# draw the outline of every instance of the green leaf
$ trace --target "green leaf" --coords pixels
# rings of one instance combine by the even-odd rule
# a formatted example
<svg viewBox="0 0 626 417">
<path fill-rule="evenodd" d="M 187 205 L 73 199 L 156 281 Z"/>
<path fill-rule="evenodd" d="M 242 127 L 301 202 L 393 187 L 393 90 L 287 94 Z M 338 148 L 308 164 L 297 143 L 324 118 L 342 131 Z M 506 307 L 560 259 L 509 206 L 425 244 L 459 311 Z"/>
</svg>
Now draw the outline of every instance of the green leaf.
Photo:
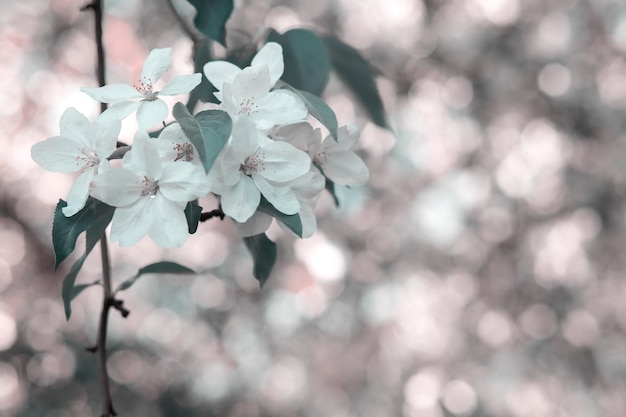
<svg viewBox="0 0 626 417">
<path fill-rule="evenodd" d="M 94 207 L 96 199 L 89 198 L 86 203 L 83 209 L 71 217 L 67 217 L 62 213 L 62 209 L 67 206 L 67 202 L 60 199 L 55 209 L 52 230 L 52 241 L 56 259 L 55 264 L 55 271 L 59 266 L 74 250 L 78 236 L 88 228 L 94 222 Z"/>
<path fill-rule="evenodd" d="M 293 92 L 301 99 L 302 99 L 310 114 L 324 125 L 335 139 L 337 139 L 338 122 L 335 114 L 331 108 L 323 101 L 319 98 L 305 91 L 298 90 L 286 83 L 278 81 L 276 88 L 285 89 Z"/>
<path fill-rule="evenodd" d="M 173 108 L 173 115 L 181 127 L 183 131 L 196 148 L 205 169 L 205 173 L 209 172 L 215 160 L 228 140 L 232 130 L 232 121 L 226 112 L 219 110 L 209 110 L 198 113 L 195 117 L 191 115 L 185 106 L 181 103 L 176 103 Z"/>
<path fill-rule="evenodd" d="M 198 200 L 193 200 L 195 201 L 188 202 L 186 207 L 184 211 L 188 225 L 188 230 L 190 234 L 194 234 L 197 230 L 200 219 L 200 216 L 202 211 L 202 207 L 198 205 Z"/>
<path fill-rule="evenodd" d="M 226 34 L 225 25 L 233 10 L 233 0 L 188 0 L 197 10 L 197 14 L 194 20 L 194 24 L 199 31 L 209 38 L 215 40 L 226 47 Z"/>
<path fill-rule="evenodd" d="M 333 67 L 346 84 L 353 92 L 364 107 L 372 121 L 379 126 L 385 128 L 389 128 L 382 101 L 375 82 L 375 74 L 369 62 L 355 49 L 333 37 L 325 37 L 324 40 L 328 49 Z"/>
<path fill-rule="evenodd" d="M 334 182 L 327 178 L 326 179 L 325 184 L 325 188 L 331 195 L 336 206 L 339 206 L 339 200 L 337 195 L 335 191 L 335 186 Z"/>
<path fill-rule="evenodd" d="M 300 237 L 302 237 L 302 225 L 301 220 L 299 214 L 287 215 L 283 213 L 278 210 L 269 202 L 262 196 L 260 203 L 257 209 L 258 210 L 275 218 L 280 221 L 293 232 Z"/>
<path fill-rule="evenodd" d="M 277 245 L 272 241 L 263 233 L 258 235 L 243 238 L 244 243 L 251 254 L 253 259 L 253 276 L 260 282 L 260 286 L 263 287 L 270 275 L 276 261 L 277 253 Z"/>
<path fill-rule="evenodd" d="M 166 261 L 151 264 L 140 269 L 135 276 L 123 282 L 115 291 L 116 292 L 128 289 L 130 287 L 143 275 L 148 274 L 160 273 L 177 274 L 196 274 L 193 270 L 174 262 Z"/>
<path fill-rule="evenodd" d="M 88 284 L 84 284 L 76 285 L 74 286 L 72 294 L 71 299 L 72 300 L 78 296 L 82 291 L 89 287 L 96 285 L 101 285 L 101 282 L 102 281 L 98 280 Z"/>
<path fill-rule="evenodd" d="M 66 317 L 69 320 L 71 313 L 71 301 L 74 296 L 74 292 L 75 282 L 79 272 L 88 256 L 100 239 L 105 233 L 107 227 L 111 221 L 115 208 L 107 205 L 95 199 L 96 203 L 94 207 L 95 215 L 95 219 L 91 225 L 86 229 L 86 245 L 85 252 L 80 258 L 75 261 L 67 275 L 65 277 L 62 286 L 62 296 Z"/>
<path fill-rule="evenodd" d="M 271 29 L 266 42 L 278 42 L 283 47 L 284 71 L 281 79 L 296 88 L 320 96 L 329 80 L 331 65 L 329 55 L 324 42 L 318 35 L 311 31 L 304 29 L 293 29 L 281 34 Z"/>
</svg>

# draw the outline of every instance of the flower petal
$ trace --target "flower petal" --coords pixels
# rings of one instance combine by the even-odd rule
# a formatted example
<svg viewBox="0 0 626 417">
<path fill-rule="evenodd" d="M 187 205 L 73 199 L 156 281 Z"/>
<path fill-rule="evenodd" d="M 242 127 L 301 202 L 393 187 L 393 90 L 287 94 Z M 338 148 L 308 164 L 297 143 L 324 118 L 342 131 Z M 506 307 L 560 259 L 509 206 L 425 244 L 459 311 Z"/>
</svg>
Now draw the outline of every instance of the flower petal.
<svg viewBox="0 0 626 417">
<path fill-rule="evenodd" d="M 272 222 L 272 217 L 264 213 L 257 211 L 244 223 L 235 222 L 235 226 L 240 237 L 247 237 L 256 235 L 260 234 L 264 232 L 268 229 Z"/>
<path fill-rule="evenodd" d="M 156 243 L 165 248 L 178 247 L 183 245 L 187 239 L 188 235 L 188 227 L 184 211 L 185 203 L 179 203 L 170 201 L 164 197 L 157 195 L 151 202 L 148 215 L 152 218 L 152 224 L 149 230 L 149 235 Z"/>
<path fill-rule="evenodd" d="M 62 115 L 60 121 L 60 136 L 62 136 L 72 140 L 78 143 L 92 148 L 93 142 L 91 135 L 92 126 L 90 121 L 84 115 L 71 106 L 70 108 L 66 109 Z"/>
<path fill-rule="evenodd" d="M 94 169 L 89 169 L 79 176 L 71 187 L 67 197 L 67 206 L 62 209 L 63 214 L 67 217 L 70 217 L 79 212 L 84 207 L 89 195 L 89 186 L 94 176 Z"/>
<path fill-rule="evenodd" d="M 271 87 L 270 81 L 269 70 L 265 65 L 258 67 L 248 67 L 242 70 L 235 78 L 232 84 L 232 91 L 235 102 L 239 104 L 240 111 L 249 114 L 256 111 L 259 105 L 258 101 L 268 93 Z"/>
<path fill-rule="evenodd" d="M 130 169 L 137 174 L 156 180 L 160 179 L 162 172 L 162 163 L 157 148 L 153 143 L 153 139 L 149 138 L 148 134 L 144 131 L 138 131 L 135 136 L 131 150 L 127 152 L 123 159 L 124 167 Z"/>
<path fill-rule="evenodd" d="M 353 152 L 347 151 L 340 151 L 338 152 L 328 153 L 328 158 L 322 169 L 325 175 L 337 184 L 350 186 L 355 185 L 360 185 L 366 183 L 369 177 L 369 172 L 367 167 L 363 161 Z"/>
<path fill-rule="evenodd" d="M 276 125 L 283 125 L 290 124 L 302 121 L 306 119 L 308 112 L 304 103 L 291 92 L 284 90 L 276 90 L 268 93 L 255 102 L 259 109 L 249 117 L 254 121 L 258 128 L 264 130 L 269 129 Z"/>
<path fill-rule="evenodd" d="M 118 242 L 120 246 L 127 247 L 136 243 L 146 236 L 152 225 L 152 217 L 148 215 L 149 206 L 152 200 L 148 198 L 141 198 L 131 205 L 124 207 L 117 207 L 113 216 L 110 237 L 111 241 Z"/>
<path fill-rule="evenodd" d="M 299 213 L 300 219 L 302 226 L 302 238 L 306 238 L 310 237 L 315 233 L 317 229 L 317 225 L 316 218 L 314 211 L 314 204 L 301 204 Z"/>
<path fill-rule="evenodd" d="M 153 85 L 167 72 L 171 64 L 171 48 L 163 48 L 161 49 L 153 49 L 149 54 L 144 63 L 141 76 L 141 80 L 144 84 Z"/>
<path fill-rule="evenodd" d="M 258 174 L 271 181 L 283 182 L 292 180 L 306 173 L 310 170 L 311 161 L 308 155 L 286 142 L 277 141 L 269 143 L 258 150 L 255 154 L 263 158 L 264 169 Z"/>
<path fill-rule="evenodd" d="M 295 214 L 300 210 L 300 204 L 294 192 L 287 186 L 281 186 L 268 181 L 259 175 L 253 175 L 254 182 L 265 198 L 278 210 L 283 213 L 288 215 Z"/>
<path fill-rule="evenodd" d="M 221 197 L 221 203 L 224 213 L 241 223 L 245 222 L 252 216 L 259 204 L 261 195 L 253 180 L 251 178 L 242 175 L 240 180 L 236 185 L 225 190 Z"/>
<path fill-rule="evenodd" d="M 331 144 L 337 144 L 333 146 L 333 151 L 350 151 L 355 148 L 359 138 L 360 132 L 359 128 L 355 125 L 351 124 L 347 124 L 349 125 L 341 126 L 338 130 L 338 139 L 336 143 L 333 138 L 329 136 L 324 141 L 325 146 L 327 142 Z"/>
<path fill-rule="evenodd" d="M 167 104 L 162 99 L 158 99 L 151 101 L 142 101 L 139 106 L 137 113 L 137 120 L 139 128 L 143 130 L 147 130 L 157 124 L 162 122 L 167 118 L 169 111 Z"/>
<path fill-rule="evenodd" d="M 241 71 L 241 69 L 232 63 L 225 61 L 213 61 L 204 65 L 203 69 L 205 75 L 212 85 L 220 91 L 222 91 L 224 83 L 232 84 L 235 78 Z"/>
<path fill-rule="evenodd" d="M 183 162 L 179 163 L 172 162 L 163 166 L 163 171 L 159 183 L 160 192 L 169 200 L 181 202 L 186 202 L 205 196 L 209 191 L 209 184 L 203 169 L 198 166 Z"/>
<path fill-rule="evenodd" d="M 110 106 L 105 113 L 109 112 L 116 116 L 121 120 L 125 119 L 129 115 L 139 107 L 141 103 L 140 101 L 134 102 L 136 101 L 121 101 L 123 102 L 118 102 Z"/>
<path fill-rule="evenodd" d="M 173 77 L 172 79 L 168 81 L 158 94 L 161 95 L 171 96 L 180 94 L 184 94 L 188 93 L 194 89 L 195 87 L 199 85 L 202 79 L 202 75 L 200 73 L 196 73 L 191 75 L 181 75 Z"/>
<path fill-rule="evenodd" d="M 56 136 L 34 144 L 31 149 L 31 158 L 44 169 L 55 172 L 74 172 L 82 169 L 85 165 L 85 161 L 79 160 L 77 156 L 81 155 L 81 149 L 79 144 L 69 138 Z"/>
<path fill-rule="evenodd" d="M 80 90 L 84 92 L 97 101 L 105 103 L 114 103 L 143 97 L 144 96 L 131 86 L 126 84 L 117 83 L 115 84 L 109 84 L 102 87 L 93 88 L 87 87 L 82 87 Z"/>
<path fill-rule="evenodd" d="M 265 65 L 269 68 L 270 82 L 273 87 L 283 74 L 284 70 L 283 50 L 280 44 L 273 42 L 269 42 L 262 47 L 257 53 L 251 62 L 251 66 L 256 66 Z"/>
<path fill-rule="evenodd" d="M 95 198 L 107 204 L 117 207 L 122 207 L 130 205 L 138 201 L 141 197 L 142 187 L 141 178 L 131 171 L 124 168 L 106 170 L 93 178 L 90 188 L 90 194 Z"/>
<path fill-rule="evenodd" d="M 121 123 L 117 114 L 113 112 L 106 111 L 100 115 L 93 124 L 91 140 L 96 153 L 100 159 L 105 159 L 115 150 L 117 141 L 121 128 Z"/>
</svg>

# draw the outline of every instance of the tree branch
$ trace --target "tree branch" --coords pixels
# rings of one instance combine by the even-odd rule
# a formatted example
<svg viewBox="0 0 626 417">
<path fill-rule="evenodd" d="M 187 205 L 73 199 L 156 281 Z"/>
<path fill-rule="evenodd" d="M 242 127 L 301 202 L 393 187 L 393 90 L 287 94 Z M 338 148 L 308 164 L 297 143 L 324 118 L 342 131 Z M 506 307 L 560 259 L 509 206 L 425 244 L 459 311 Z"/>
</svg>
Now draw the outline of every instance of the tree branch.
<svg viewBox="0 0 626 417">
<path fill-rule="evenodd" d="M 96 346 L 87 350 L 97 352 L 99 376 L 99 381 L 102 400 L 101 413 L 101 417 L 109 417 L 117 415 L 113 406 L 110 390 L 110 383 L 106 364 L 107 358 L 106 345 L 109 311 L 111 307 L 121 308 L 121 301 L 116 307 L 116 300 L 113 298 L 111 288 L 111 271 L 107 239 L 106 232 L 100 241 L 104 294 L 98 329 L 98 333 Z M 82 8 L 83 11 L 90 9 L 94 11 L 95 25 L 95 39 L 97 47 L 97 76 L 99 85 L 103 87 L 106 83 L 105 76 L 105 56 L 102 36 L 103 10 L 102 4 L 103 0 L 94 0 Z M 101 113 L 107 109 L 107 103 L 101 103 Z"/>
</svg>

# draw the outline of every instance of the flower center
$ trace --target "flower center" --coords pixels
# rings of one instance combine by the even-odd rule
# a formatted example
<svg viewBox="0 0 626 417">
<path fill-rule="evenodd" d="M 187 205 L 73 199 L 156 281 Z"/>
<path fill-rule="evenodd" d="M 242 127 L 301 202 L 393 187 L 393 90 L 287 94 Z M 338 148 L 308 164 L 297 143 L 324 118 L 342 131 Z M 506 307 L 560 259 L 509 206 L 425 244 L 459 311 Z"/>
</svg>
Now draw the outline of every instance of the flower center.
<svg viewBox="0 0 626 417">
<path fill-rule="evenodd" d="M 259 106 L 255 104 L 254 97 L 249 97 L 251 98 L 247 98 L 239 103 L 240 110 L 239 108 L 238 114 L 242 114 L 244 113 L 249 116 L 253 113 L 257 112 L 259 108 Z"/>
<path fill-rule="evenodd" d="M 183 160 L 181 161 L 189 162 L 193 160 L 193 156 L 194 148 L 192 144 L 188 142 L 181 144 L 174 144 L 174 149 L 177 153 L 176 157 L 173 161 Z"/>
<path fill-rule="evenodd" d="M 326 150 L 323 150 L 318 152 L 314 154 L 313 162 L 317 164 L 322 166 L 326 164 L 328 159 L 328 154 Z"/>
<path fill-rule="evenodd" d="M 156 194 L 159 188 L 158 185 L 157 181 L 155 181 L 147 177 L 143 176 L 142 179 L 142 185 L 141 196 L 146 196 L 152 199 L 156 197 Z"/>
<path fill-rule="evenodd" d="M 265 170 L 264 161 L 266 155 L 263 153 L 259 154 L 255 154 L 247 158 L 244 163 L 240 165 L 240 170 L 246 175 L 251 175 L 257 172 L 261 172 Z"/>
<path fill-rule="evenodd" d="M 149 101 L 153 101 L 157 99 L 157 93 L 153 91 L 153 86 L 150 80 L 146 83 L 140 80 L 137 84 L 134 85 L 134 87 L 139 93 L 143 95 L 145 100 Z"/>
<path fill-rule="evenodd" d="M 77 165 L 81 166 L 81 172 L 83 172 L 98 165 L 100 161 L 99 157 L 97 156 L 95 152 L 87 148 L 84 147 L 80 149 L 80 154 L 76 156 Z"/>
</svg>

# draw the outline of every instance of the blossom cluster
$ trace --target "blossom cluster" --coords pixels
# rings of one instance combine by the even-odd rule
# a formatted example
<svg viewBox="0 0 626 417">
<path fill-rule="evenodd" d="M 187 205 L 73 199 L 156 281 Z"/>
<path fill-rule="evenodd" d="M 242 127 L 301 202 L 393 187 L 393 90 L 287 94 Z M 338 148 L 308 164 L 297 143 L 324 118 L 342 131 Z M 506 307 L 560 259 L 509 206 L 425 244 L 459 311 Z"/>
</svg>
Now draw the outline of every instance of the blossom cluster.
<svg viewBox="0 0 626 417">
<path fill-rule="evenodd" d="M 204 74 L 217 90 L 214 94 L 220 103 L 211 107 L 226 112 L 233 123 L 230 136 L 208 173 L 200 159 L 198 151 L 177 122 L 169 124 L 154 139 L 147 132 L 169 117 L 168 105 L 159 97 L 189 93 L 200 84 L 203 74 L 181 75 L 172 78 L 157 92 L 155 85 L 169 69 L 171 62 L 171 48 L 153 50 L 145 61 L 140 81 L 136 85 L 110 84 L 102 87 L 80 89 L 98 101 L 112 105 L 92 123 L 75 108 L 66 109 L 60 120 L 60 134 L 32 146 L 32 157 L 40 166 L 51 171 L 80 173 L 69 192 L 63 214 L 68 217 L 76 215 L 84 206 L 89 196 L 116 208 L 112 221 L 110 238 L 122 246 L 132 246 L 147 235 L 163 247 L 181 246 L 188 237 L 188 225 L 184 210 L 188 203 L 212 193 L 219 196 L 222 211 L 234 220 L 242 236 L 261 234 L 270 226 L 273 217 L 258 209 L 263 199 L 283 215 L 299 215 L 302 226 L 302 237 L 310 237 L 316 230 L 314 206 L 327 181 L 348 186 L 366 183 L 369 173 L 363 161 L 353 152 L 360 133 L 354 125 L 340 126 L 336 139 L 329 135 L 323 141 L 321 130 L 313 128 L 307 120 L 308 110 L 300 96 L 289 90 L 275 88 L 284 70 L 282 46 L 269 42 L 257 53 L 248 67 L 242 69 L 227 61 L 212 61 L 203 66 Z M 122 120 L 136 111 L 138 130 L 130 147 L 119 162 L 115 156 Z"/>
</svg>

